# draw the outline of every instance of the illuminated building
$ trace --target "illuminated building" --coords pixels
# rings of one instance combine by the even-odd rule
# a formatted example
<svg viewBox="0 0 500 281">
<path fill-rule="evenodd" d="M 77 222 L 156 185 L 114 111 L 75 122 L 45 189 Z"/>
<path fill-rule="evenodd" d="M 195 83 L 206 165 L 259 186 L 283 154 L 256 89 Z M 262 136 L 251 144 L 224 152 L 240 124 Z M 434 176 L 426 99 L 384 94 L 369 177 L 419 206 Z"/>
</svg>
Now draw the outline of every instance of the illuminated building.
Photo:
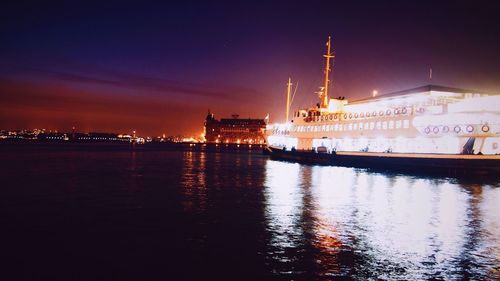
<svg viewBox="0 0 500 281">
<path fill-rule="evenodd" d="M 209 112 L 205 120 L 205 130 L 204 134 L 207 143 L 236 143 L 261 144 L 265 143 L 265 132 L 266 124 L 264 119 L 242 119 L 238 118 L 238 115 L 233 115 L 232 118 L 223 118 L 219 120 L 215 119 L 214 114 Z"/>
<path fill-rule="evenodd" d="M 386 94 L 373 93 L 372 97 L 350 102 L 342 97 L 329 99 L 328 94 L 328 75 L 325 76 L 325 85 L 320 92 L 320 103 L 315 107 L 296 111 L 291 120 L 283 124 L 274 124 L 267 127 L 269 146 L 284 151 L 297 151 L 304 150 L 341 155 L 389 157 L 466 159 L 491 159 L 500 162 L 500 95 L 494 95 L 468 90 L 432 85 Z M 334 57 L 330 51 L 330 43 L 328 42 L 327 62 Z M 326 73 L 331 72 L 327 63 Z"/>
</svg>

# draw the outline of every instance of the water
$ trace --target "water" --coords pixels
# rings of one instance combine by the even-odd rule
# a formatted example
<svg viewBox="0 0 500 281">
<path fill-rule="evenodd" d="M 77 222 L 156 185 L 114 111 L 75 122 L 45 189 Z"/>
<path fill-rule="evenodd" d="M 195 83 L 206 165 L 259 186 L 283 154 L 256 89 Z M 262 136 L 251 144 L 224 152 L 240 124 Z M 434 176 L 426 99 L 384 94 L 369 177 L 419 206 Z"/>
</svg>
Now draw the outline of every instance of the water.
<svg viewBox="0 0 500 281">
<path fill-rule="evenodd" d="M 257 152 L 223 153 L 190 150 L 166 151 L 67 151 L 26 149 L 10 152 L 5 149 L 0 152 L 1 160 L 0 210 L 2 274 L 10 280 L 203 280 L 209 279 L 288 280 L 375 279 L 499 279 L 500 272 L 500 185 L 498 180 L 437 178 L 370 172 L 362 169 L 322 166 L 310 166 L 270 160 Z"/>
</svg>

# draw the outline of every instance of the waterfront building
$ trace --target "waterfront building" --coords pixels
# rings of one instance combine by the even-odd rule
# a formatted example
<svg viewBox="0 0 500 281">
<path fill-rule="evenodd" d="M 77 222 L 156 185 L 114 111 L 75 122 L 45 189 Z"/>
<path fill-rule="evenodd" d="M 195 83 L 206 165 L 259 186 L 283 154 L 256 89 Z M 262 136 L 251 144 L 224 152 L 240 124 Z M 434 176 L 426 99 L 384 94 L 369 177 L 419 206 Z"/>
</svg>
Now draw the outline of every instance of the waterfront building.
<svg viewBox="0 0 500 281">
<path fill-rule="evenodd" d="M 265 143 L 265 135 L 266 123 L 264 119 L 240 119 L 238 115 L 233 115 L 232 118 L 223 118 L 219 120 L 215 119 L 214 115 L 209 111 L 205 120 L 204 129 L 205 127 L 205 140 L 209 143 L 230 143 L 261 144 Z"/>
</svg>

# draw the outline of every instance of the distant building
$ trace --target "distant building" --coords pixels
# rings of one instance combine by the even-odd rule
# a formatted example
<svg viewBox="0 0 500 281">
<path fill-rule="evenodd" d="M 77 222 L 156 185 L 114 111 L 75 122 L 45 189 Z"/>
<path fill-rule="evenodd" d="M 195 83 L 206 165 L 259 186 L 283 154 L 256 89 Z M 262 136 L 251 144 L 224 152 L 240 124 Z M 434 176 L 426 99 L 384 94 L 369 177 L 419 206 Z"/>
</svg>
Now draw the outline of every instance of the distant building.
<svg viewBox="0 0 500 281">
<path fill-rule="evenodd" d="M 215 119 L 214 115 L 209 111 L 205 121 L 205 138 L 207 143 L 236 143 L 257 144 L 261 144 L 265 143 L 265 132 L 266 124 L 264 119 L 239 119 L 237 115 L 233 115 L 232 118 L 223 118 L 219 120 Z"/>
</svg>

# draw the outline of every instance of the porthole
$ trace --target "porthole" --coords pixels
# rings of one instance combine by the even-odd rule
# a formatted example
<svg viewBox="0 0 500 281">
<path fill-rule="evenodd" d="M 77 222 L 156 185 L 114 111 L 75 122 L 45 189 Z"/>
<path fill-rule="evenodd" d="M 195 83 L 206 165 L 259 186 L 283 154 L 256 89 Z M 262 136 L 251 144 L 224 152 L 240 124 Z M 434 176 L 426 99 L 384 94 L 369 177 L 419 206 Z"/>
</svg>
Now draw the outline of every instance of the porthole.
<svg viewBox="0 0 500 281">
<path fill-rule="evenodd" d="M 448 133 L 449 131 L 449 127 L 447 126 L 443 126 L 443 130 L 442 128 L 443 133 Z"/>
<path fill-rule="evenodd" d="M 458 125 L 457 124 L 454 128 L 454 132 L 457 133 L 459 133 L 461 131 L 461 127 Z"/>
<path fill-rule="evenodd" d="M 467 132 L 471 133 L 472 132 L 474 131 L 474 127 L 472 125 L 468 125 L 466 128 Z"/>
<path fill-rule="evenodd" d="M 426 127 L 424 130 L 425 133 L 428 134 L 429 134 L 431 130 L 430 127 Z"/>
<path fill-rule="evenodd" d="M 487 131 L 488 133 L 490 129 L 488 125 L 486 124 L 484 125 L 483 125 L 481 129 L 482 129 L 482 131 L 486 133 Z"/>
<path fill-rule="evenodd" d="M 433 132 L 436 134 L 439 133 L 439 129 L 437 126 L 433 128 Z"/>
</svg>

